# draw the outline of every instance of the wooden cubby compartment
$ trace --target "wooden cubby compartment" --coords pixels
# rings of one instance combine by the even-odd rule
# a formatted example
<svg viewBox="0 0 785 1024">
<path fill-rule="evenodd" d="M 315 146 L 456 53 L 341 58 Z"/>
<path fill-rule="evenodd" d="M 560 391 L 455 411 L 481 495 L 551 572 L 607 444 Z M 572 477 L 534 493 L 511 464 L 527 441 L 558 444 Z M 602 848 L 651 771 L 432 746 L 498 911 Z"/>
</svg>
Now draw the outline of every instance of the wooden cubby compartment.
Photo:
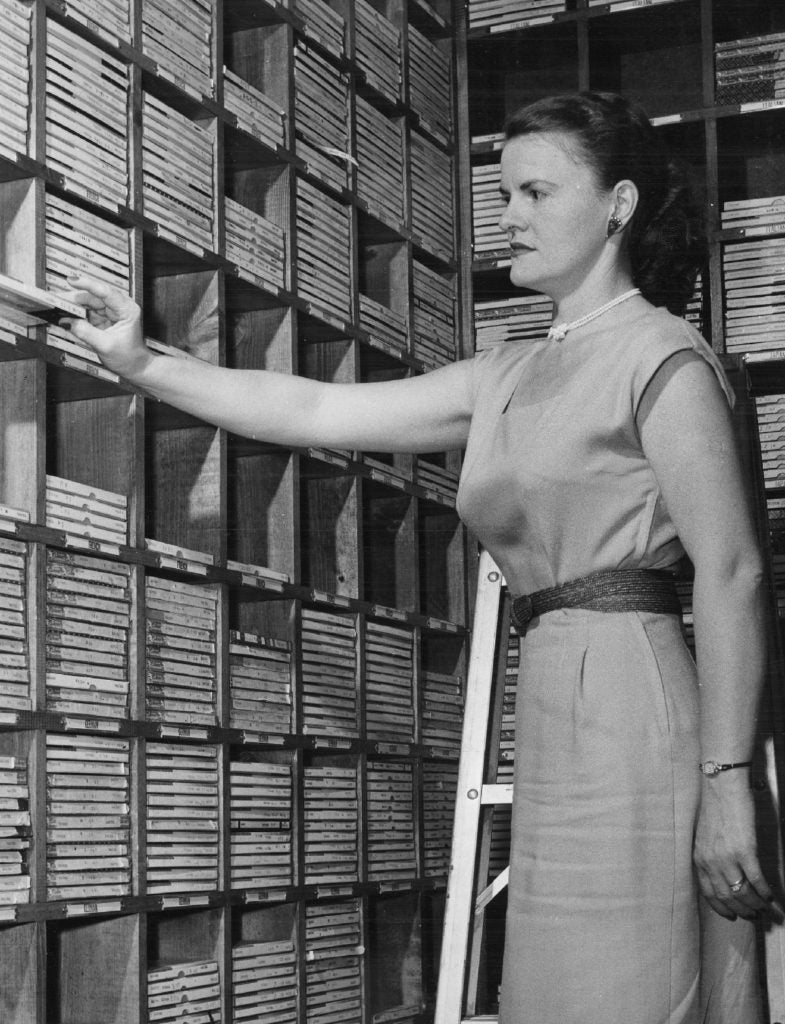
<svg viewBox="0 0 785 1024">
<path fill-rule="evenodd" d="M 783 195 L 785 178 L 785 138 L 783 134 L 783 111 L 776 111 L 772 113 L 762 112 L 718 120 L 718 169 L 720 205 L 731 200 Z"/>
<path fill-rule="evenodd" d="M 591 89 L 619 92 L 642 106 L 651 118 L 700 108 L 703 103 L 700 4 L 691 0 L 650 8 L 618 12 L 608 17 L 597 17 L 589 20 L 589 85 Z"/>
<path fill-rule="evenodd" d="M 299 571 L 296 540 L 299 526 L 296 459 L 291 452 L 230 434 L 227 440 L 227 554 L 231 560 L 265 566 L 295 577 Z M 259 289 L 248 289 L 241 292 L 228 291 L 226 362 L 231 368 L 293 372 L 293 315 L 291 309 L 272 301 Z"/>
<path fill-rule="evenodd" d="M 42 976 L 41 951 L 43 944 L 40 937 L 46 926 L 43 922 L 20 924 L 14 927 L 0 927 L 0 1014 L 6 1024 L 27 1024 L 40 1018 L 39 980 Z"/>
<path fill-rule="evenodd" d="M 364 599 L 372 602 L 413 612 L 419 610 L 417 566 L 412 557 L 417 541 L 416 501 L 408 494 L 374 481 L 363 481 L 363 561 Z"/>
<path fill-rule="evenodd" d="M 785 31 L 785 9 L 779 4 L 770 0 L 713 0 L 712 7 L 713 30 L 716 42 L 725 42 L 737 39 Z"/>
<path fill-rule="evenodd" d="M 425 983 L 423 975 L 423 966 L 421 901 L 418 893 L 376 895 L 369 899 L 368 918 L 368 942 L 367 961 L 369 981 L 369 1006 L 372 1014 L 381 1014 L 401 1007 L 422 1008 L 425 1004 Z"/>
<path fill-rule="evenodd" d="M 461 582 L 464 572 L 464 545 L 462 529 L 456 512 L 443 506 L 432 503 L 420 501 L 418 540 L 420 575 L 420 609 L 425 615 L 462 624 L 464 615 Z"/>
<path fill-rule="evenodd" d="M 135 914 L 73 921 L 51 920 L 46 925 L 47 981 L 47 1024 L 103 1024 L 110 1020 L 119 1024 L 137 1024 L 140 1014 L 141 921 Z"/>
<path fill-rule="evenodd" d="M 303 457 L 300 461 L 300 503 L 301 581 L 306 586 L 330 593 L 350 597 L 357 597 L 359 588 L 358 530 L 359 506 L 357 476 L 318 458 Z"/>
<path fill-rule="evenodd" d="M 469 130 L 472 136 L 501 132 L 505 118 L 526 103 L 558 93 L 573 91 L 580 87 L 577 62 L 577 30 L 574 23 L 566 22 L 558 26 L 536 27 L 524 34 L 501 34 L 497 37 L 471 37 L 468 44 L 469 55 L 467 71 L 468 79 Z"/>
</svg>

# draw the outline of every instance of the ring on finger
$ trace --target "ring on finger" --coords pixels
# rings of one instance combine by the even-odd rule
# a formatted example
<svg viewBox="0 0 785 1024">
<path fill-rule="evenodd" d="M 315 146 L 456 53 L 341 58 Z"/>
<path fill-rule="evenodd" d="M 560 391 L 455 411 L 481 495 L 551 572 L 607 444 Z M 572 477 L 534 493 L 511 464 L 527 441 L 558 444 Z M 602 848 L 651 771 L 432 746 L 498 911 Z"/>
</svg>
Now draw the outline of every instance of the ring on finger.
<svg viewBox="0 0 785 1024">
<path fill-rule="evenodd" d="M 738 893 L 742 889 L 746 882 L 745 876 L 741 876 L 736 882 L 730 884 L 730 891 L 734 894 Z"/>
</svg>

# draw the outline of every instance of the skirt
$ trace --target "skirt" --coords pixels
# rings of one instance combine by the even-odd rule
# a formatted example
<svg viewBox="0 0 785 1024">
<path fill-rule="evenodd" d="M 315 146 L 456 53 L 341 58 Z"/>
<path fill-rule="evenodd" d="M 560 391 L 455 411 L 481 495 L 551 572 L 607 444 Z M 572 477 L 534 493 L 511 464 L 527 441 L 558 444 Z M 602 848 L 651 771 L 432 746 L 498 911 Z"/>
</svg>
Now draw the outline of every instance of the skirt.
<svg viewBox="0 0 785 1024">
<path fill-rule="evenodd" d="M 753 928 L 741 920 L 730 925 L 707 907 L 703 937 L 692 855 L 694 825 L 700 792 L 697 677 L 676 616 L 634 612 L 616 614 L 564 608 L 533 621 L 523 641 L 516 708 L 516 743 L 510 876 L 499 1024 L 756 1024 L 760 1021 Z M 701 994 L 701 951 L 710 960 Z"/>
</svg>

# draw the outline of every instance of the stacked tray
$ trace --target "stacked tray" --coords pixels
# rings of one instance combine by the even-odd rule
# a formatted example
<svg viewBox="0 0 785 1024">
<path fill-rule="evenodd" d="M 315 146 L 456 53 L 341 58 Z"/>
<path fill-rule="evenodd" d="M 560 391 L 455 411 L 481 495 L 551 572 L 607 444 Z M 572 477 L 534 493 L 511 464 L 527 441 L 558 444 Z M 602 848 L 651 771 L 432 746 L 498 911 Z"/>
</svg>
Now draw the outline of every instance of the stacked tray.
<svg viewBox="0 0 785 1024">
<path fill-rule="evenodd" d="M 76 271 L 83 271 L 118 288 L 124 292 L 130 292 L 130 255 L 129 234 L 127 230 L 52 193 L 46 195 L 45 212 L 45 254 L 46 288 L 52 290 L 67 288 L 66 276 Z"/>
<path fill-rule="evenodd" d="M 453 133 L 451 93 L 451 78 L 449 56 L 411 24 L 408 28 L 410 106 L 417 115 L 421 125 L 433 136 L 446 145 L 451 141 Z"/>
<path fill-rule="evenodd" d="M 239 943 L 232 948 L 232 996 L 233 1018 L 237 1024 L 247 1021 L 252 1024 L 298 1024 L 298 992 L 297 959 L 294 943 L 290 939 L 277 941 L 251 941 Z"/>
<path fill-rule="evenodd" d="M 208 745 L 190 745 L 148 742 L 146 746 L 146 765 L 147 893 L 152 894 L 188 891 L 212 891 L 219 888 L 219 830 L 220 760 L 218 747 Z"/>
<path fill-rule="evenodd" d="M 407 320 L 405 316 L 394 311 L 365 295 L 361 294 L 359 298 L 360 310 L 360 327 L 370 335 L 372 344 L 394 354 L 405 354 L 407 350 L 408 338 L 408 331 Z"/>
<path fill-rule="evenodd" d="M 21 904 L 30 902 L 30 882 L 29 863 L 30 835 L 29 788 L 26 759 L 11 755 L 0 755 L 0 905 Z"/>
<path fill-rule="evenodd" d="M 551 299 L 540 295 L 521 295 L 501 300 L 476 300 L 474 306 L 474 316 L 477 351 L 509 342 L 544 340 L 552 323 L 553 305 Z"/>
<path fill-rule="evenodd" d="M 46 160 L 49 167 L 63 175 L 69 188 L 96 203 L 114 208 L 127 203 L 129 186 L 128 137 L 129 72 L 127 65 L 49 17 L 47 24 L 46 77 Z"/>
<path fill-rule="evenodd" d="M 356 736 L 359 730 L 357 688 L 357 636 L 355 620 L 351 617 L 304 608 L 302 612 L 301 641 L 303 693 L 303 732 L 348 736 Z"/>
<path fill-rule="evenodd" d="M 144 53 L 156 62 L 159 74 L 185 89 L 200 96 L 212 96 L 214 91 L 212 45 L 213 36 L 214 0 L 181 0 L 175 5 L 164 0 L 142 0 L 142 41 Z"/>
<path fill-rule="evenodd" d="M 775 100 L 785 98 L 785 32 L 749 37 L 715 44 L 716 103 L 720 105 Z"/>
<path fill-rule="evenodd" d="M 431 879 L 446 879 L 449 873 L 458 776 L 457 764 L 423 763 L 423 859 L 424 875 Z"/>
<path fill-rule="evenodd" d="M 285 145 L 285 133 L 286 115 L 281 106 L 225 66 L 223 72 L 224 94 L 224 104 L 227 110 L 236 116 L 238 127 L 263 142 L 272 149 Z"/>
<path fill-rule="evenodd" d="M 0 537 L 0 710 L 28 711 L 32 709 L 29 646 L 28 616 L 29 610 L 27 578 L 29 561 L 29 550 L 27 544 L 10 538 Z"/>
<path fill-rule="evenodd" d="M 414 322 L 413 327 L 413 353 L 429 370 L 453 362 L 456 356 L 455 306 L 456 302 L 454 282 L 443 277 L 416 260 L 412 263 L 413 275 Z"/>
<path fill-rule="evenodd" d="M 295 45 L 295 107 L 296 151 L 306 162 L 311 173 L 338 189 L 346 188 L 348 182 L 347 157 L 349 150 L 348 85 L 343 74 L 327 60 L 302 42 Z"/>
<path fill-rule="evenodd" d="M 126 545 L 128 535 L 128 498 L 122 494 L 48 474 L 46 478 L 46 524 L 49 528 L 60 530 L 71 536 L 116 545 Z"/>
<path fill-rule="evenodd" d="M 412 764 L 396 762 L 369 762 L 367 773 L 367 839 L 368 877 L 370 881 L 383 881 L 414 878 L 417 873 L 414 814 L 414 781 Z"/>
<path fill-rule="evenodd" d="M 46 710 L 63 714 L 81 714 L 93 718 L 123 719 L 128 715 L 130 683 L 129 644 L 131 625 L 131 568 L 125 564 L 48 547 L 46 569 Z"/>
<path fill-rule="evenodd" d="M 84 899 L 122 896 L 131 894 L 130 747 L 129 740 L 102 736 L 49 733 L 46 738 L 47 826 L 47 898 L 51 900 L 64 899 Z"/>
<path fill-rule="evenodd" d="M 357 196 L 366 203 L 370 212 L 383 222 L 394 227 L 399 227 L 405 223 L 405 202 L 403 140 L 403 125 L 400 119 L 392 122 L 361 97 L 356 96 L 356 136 L 358 165 L 356 179 Z"/>
<path fill-rule="evenodd" d="M 339 59 L 345 55 L 345 31 L 346 27 L 344 18 L 323 0 L 294 0 L 293 5 L 294 12 L 304 23 L 305 34 L 308 38 L 317 42 L 334 57 Z"/>
<path fill-rule="evenodd" d="M 461 677 L 433 671 L 424 671 L 422 675 L 423 708 L 422 717 L 422 744 L 442 750 L 451 756 L 458 756 L 460 751 L 463 721 L 463 689 Z"/>
<path fill-rule="evenodd" d="M 131 42 L 131 23 L 130 0 L 67 0 L 66 8 L 69 16 L 85 23 L 99 34 L 108 33 L 126 42 Z"/>
<path fill-rule="evenodd" d="M 365 641 L 365 685 L 366 689 L 365 712 L 367 738 L 402 743 L 413 743 L 415 724 L 413 690 L 414 686 L 414 655 L 412 634 L 410 630 L 369 621 L 366 626 Z"/>
<path fill-rule="evenodd" d="M 237 265 L 242 276 L 265 287 L 285 288 L 286 258 L 285 234 L 282 228 L 246 207 L 227 197 L 225 201 L 226 229 L 226 257 Z"/>
<path fill-rule="evenodd" d="M 453 184 L 453 161 L 450 156 L 416 132 L 411 132 L 411 151 L 412 230 L 419 244 L 433 255 L 446 260 L 452 259 L 454 255 L 454 232 L 455 218 Z"/>
<path fill-rule="evenodd" d="M 292 728 L 291 645 L 285 641 L 233 630 L 230 634 L 229 659 L 230 703 L 230 727 L 277 733 L 290 733 Z"/>
<path fill-rule="evenodd" d="M 781 350 L 785 345 L 785 239 L 760 237 L 755 240 L 725 245 L 723 252 L 723 277 L 725 289 L 725 326 L 727 352 L 747 352 Z M 759 212 L 764 208 L 759 205 L 747 211 L 754 221 L 756 208 L 764 220 L 766 215 Z M 756 234 L 758 229 L 752 226 L 746 228 L 745 234 Z M 768 208 L 775 209 L 779 202 L 771 201 Z M 759 230 L 765 234 L 765 223 Z"/>
<path fill-rule="evenodd" d="M 393 103 L 397 103 L 400 97 L 402 75 L 401 32 L 366 0 L 355 0 L 355 59 L 368 84 L 380 94 Z"/>
<path fill-rule="evenodd" d="M 201 126 L 145 91 L 143 98 L 143 195 L 144 213 L 177 240 L 181 239 L 198 250 L 213 250 L 214 204 L 214 186 L 213 169 L 215 145 L 215 129 Z"/>
<path fill-rule="evenodd" d="M 510 259 L 509 240 L 499 225 L 503 209 L 499 194 L 500 166 L 496 163 L 472 165 L 472 182 L 473 252 L 475 259 Z"/>
<path fill-rule="evenodd" d="M 219 965 L 214 960 L 188 962 L 152 969 L 147 972 L 147 1018 L 150 1024 L 168 1024 L 173 1021 L 179 1024 L 222 1024 L 222 994 Z"/>
<path fill-rule="evenodd" d="M 437 495 L 446 502 L 454 506 L 457 494 L 458 484 L 458 474 L 421 456 L 417 461 L 416 482 L 428 491 Z"/>
<path fill-rule="evenodd" d="M 344 902 L 328 902 L 306 905 L 305 943 L 306 947 L 306 976 L 305 995 L 307 1024 L 363 1024 L 363 962 L 364 948 L 362 944 L 361 908 L 358 900 Z"/>
<path fill-rule="evenodd" d="M 305 854 L 305 884 L 328 884 L 357 881 L 359 858 L 357 831 L 359 809 L 356 773 L 354 769 L 331 765 L 305 766 L 304 773 L 305 802 L 304 807 Z"/>
<path fill-rule="evenodd" d="M 145 582 L 146 634 L 146 718 L 152 721 L 174 721 L 191 724 L 213 725 L 217 723 L 217 673 L 216 650 L 218 591 L 210 586 L 171 580 L 148 575 Z"/>
<path fill-rule="evenodd" d="M 512 31 L 518 24 L 540 19 L 544 21 L 552 19 L 552 15 L 566 11 L 566 0 L 469 0 L 469 29 L 485 28 L 494 31 Z M 608 0 L 602 1 L 607 4 Z"/>
<path fill-rule="evenodd" d="M 236 757 L 231 761 L 229 774 L 230 790 L 231 867 L 232 888 L 265 888 L 292 884 L 293 863 L 292 858 L 292 765 L 263 761 L 254 757 Z"/>
<path fill-rule="evenodd" d="M 305 180 L 297 179 L 297 293 L 320 313 L 345 323 L 351 320 L 350 210 Z"/>
<path fill-rule="evenodd" d="M 27 154 L 29 147 L 31 96 L 31 78 L 30 55 L 32 40 L 32 7 L 17 0 L 1 0 L 0 9 L 4 30 L 0 39 L 0 59 L 2 63 L 0 73 L 0 93 L 3 101 L 0 105 L 0 148 L 14 154 Z"/>
</svg>

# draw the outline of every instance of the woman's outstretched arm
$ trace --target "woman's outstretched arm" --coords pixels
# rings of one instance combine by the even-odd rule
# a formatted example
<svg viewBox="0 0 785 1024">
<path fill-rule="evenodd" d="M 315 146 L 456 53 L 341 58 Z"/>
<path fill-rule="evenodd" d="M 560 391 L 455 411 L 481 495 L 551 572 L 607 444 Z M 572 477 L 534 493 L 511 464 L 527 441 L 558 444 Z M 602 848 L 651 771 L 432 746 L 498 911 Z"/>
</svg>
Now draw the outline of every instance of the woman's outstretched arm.
<svg viewBox="0 0 785 1024">
<path fill-rule="evenodd" d="M 252 438 L 295 447 L 313 445 L 364 450 L 421 452 L 451 450 L 465 445 L 472 409 L 469 362 L 460 362 L 421 376 L 396 381 L 362 384 L 331 384 L 269 371 L 220 368 L 206 363 L 153 354 L 143 342 L 140 308 L 129 296 L 95 279 L 81 275 L 69 279 L 73 288 L 72 300 L 89 308 L 89 320 L 71 320 L 69 329 L 79 339 L 92 347 L 106 366 L 153 397 L 225 429 Z"/>
</svg>

